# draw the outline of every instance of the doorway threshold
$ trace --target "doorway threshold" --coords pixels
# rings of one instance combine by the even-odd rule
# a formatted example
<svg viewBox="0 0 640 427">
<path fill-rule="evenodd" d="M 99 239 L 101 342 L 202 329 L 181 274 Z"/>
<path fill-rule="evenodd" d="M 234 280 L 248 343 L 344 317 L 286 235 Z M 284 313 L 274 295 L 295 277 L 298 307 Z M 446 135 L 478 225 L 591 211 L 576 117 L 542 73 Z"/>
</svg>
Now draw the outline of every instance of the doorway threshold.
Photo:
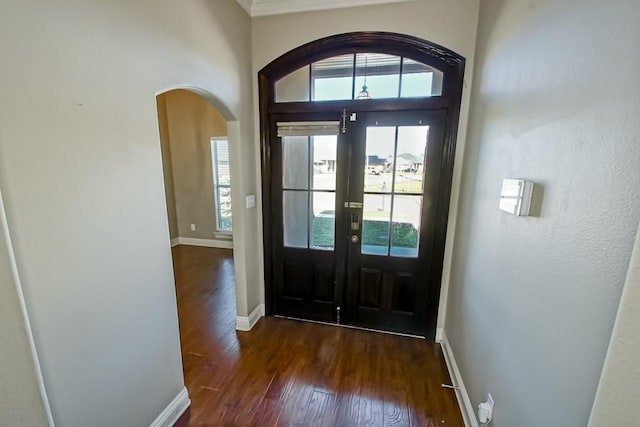
<svg viewBox="0 0 640 427">
<path fill-rule="evenodd" d="M 319 324 L 330 326 L 366 331 L 370 332 L 387 334 L 391 335 L 400 336 L 419 339 L 426 340 L 424 336 L 415 335 L 411 334 L 389 331 L 369 328 L 346 324 L 341 324 L 330 322 L 321 321 L 301 318 L 279 315 L 274 315 L 273 317 L 304 322 Z"/>
</svg>

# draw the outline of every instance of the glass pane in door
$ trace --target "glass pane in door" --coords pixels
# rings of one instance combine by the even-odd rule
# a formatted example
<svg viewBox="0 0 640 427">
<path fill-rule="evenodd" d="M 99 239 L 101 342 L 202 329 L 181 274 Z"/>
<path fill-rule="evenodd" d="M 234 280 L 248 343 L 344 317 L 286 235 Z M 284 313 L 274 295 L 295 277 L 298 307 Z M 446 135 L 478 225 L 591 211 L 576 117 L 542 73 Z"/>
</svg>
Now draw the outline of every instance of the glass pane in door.
<svg viewBox="0 0 640 427">
<path fill-rule="evenodd" d="M 362 226 L 361 253 L 373 255 L 388 255 L 389 251 L 389 229 L 391 213 L 391 195 L 383 194 L 364 194 Z"/>
<path fill-rule="evenodd" d="M 314 191 L 312 199 L 312 207 L 311 211 L 312 215 L 311 240 L 311 247 L 314 249 L 329 250 L 334 250 L 335 234 L 335 192 L 326 192 Z"/>
<path fill-rule="evenodd" d="M 311 148 L 313 167 L 312 189 L 317 190 L 330 190 L 335 191 L 336 187 L 336 168 L 337 146 L 337 136 L 333 135 L 315 136 L 311 137 Z"/>
<path fill-rule="evenodd" d="M 424 165 L 425 161 L 427 144 L 428 126 L 402 126 L 398 127 L 397 142 L 397 150 L 394 163 L 395 177 L 395 185 L 394 192 L 399 193 L 403 193 L 422 194 L 423 190 Z"/>
<path fill-rule="evenodd" d="M 392 190 L 392 183 L 393 175 L 390 166 L 393 160 L 395 147 L 396 131 L 396 127 L 368 127 L 366 134 L 366 148 L 364 182 L 364 192 L 377 192 L 390 193 Z"/>
<path fill-rule="evenodd" d="M 284 245 L 289 247 L 308 248 L 308 209 L 309 205 L 308 200 L 308 192 L 304 191 L 289 191 L 285 190 L 283 193 L 283 214 L 284 236 Z"/>
<path fill-rule="evenodd" d="M 287 136 L 282 138 L 283 188 L 288 189 L 308 189 L 309 179 L 309 136 Z"/>
<path fill-rule="evenodd" d="M 390 254 L 393 256 L 406 257 L 418 257 L 422 201 L 422 196 L 415 196 L 395 195 L 394 200 L 393 215 L 391 229 L 391 243 Z"/>
</svg>

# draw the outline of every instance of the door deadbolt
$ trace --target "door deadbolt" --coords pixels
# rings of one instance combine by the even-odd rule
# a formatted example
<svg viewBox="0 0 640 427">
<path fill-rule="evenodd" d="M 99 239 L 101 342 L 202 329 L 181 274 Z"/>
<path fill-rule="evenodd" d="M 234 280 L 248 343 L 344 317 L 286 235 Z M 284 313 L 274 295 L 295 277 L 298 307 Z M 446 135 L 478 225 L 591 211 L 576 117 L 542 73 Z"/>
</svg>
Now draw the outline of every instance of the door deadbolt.
<svg viewBox="0 0 640 427">
<path fill-rule="evenodd" d="M 350 229 L 353 231 L 358 231 L 360 228 L 360 224 L 359 215 L 357 214 L 351 214 L 350 217 Z"/>
</svg>

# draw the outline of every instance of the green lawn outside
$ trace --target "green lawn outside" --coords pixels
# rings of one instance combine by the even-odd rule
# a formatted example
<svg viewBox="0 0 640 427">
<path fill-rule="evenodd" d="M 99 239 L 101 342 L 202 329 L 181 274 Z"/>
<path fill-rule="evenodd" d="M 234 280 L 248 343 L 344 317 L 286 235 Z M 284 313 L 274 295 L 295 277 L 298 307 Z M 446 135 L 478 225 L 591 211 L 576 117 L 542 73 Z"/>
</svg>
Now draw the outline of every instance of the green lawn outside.
<svg viewBox="0 0 640 427">
<path fill-rule="evenodd" d="M 395 189 L 395 193 L 407 193 L 422 194 L 422 174 L 418 173 L 401 172 L 397 172 L 396 178 Z M 375 192 L 391 191 L 391 183 L 393 178 L 390 173 L 384 173 L 377 177 L 370 177 L 381 180 L 380 184 L 370 182 L 366 187 L 366 191 Z M 383 186 L 385 187 L 383 191 Z"/>
<path fill-rule="evenodd" d="M 334 211 L 323 211 L 320 215 L 313 217 L 311 242 L 313 247 L 326 248 L 334 248 L 334 242 L 335 230 Z M 388 242 L 389 226 L 388 221 L 372 219 L 364 219 L 362 233 L 362 244 L 380 246 L 387 246 Z M 391 238 L 394 247 L 416 248 L 418 244 L 418 231 L 411 223 L 405 222 L 394 223 L 391 230 Z"/>
</svg>

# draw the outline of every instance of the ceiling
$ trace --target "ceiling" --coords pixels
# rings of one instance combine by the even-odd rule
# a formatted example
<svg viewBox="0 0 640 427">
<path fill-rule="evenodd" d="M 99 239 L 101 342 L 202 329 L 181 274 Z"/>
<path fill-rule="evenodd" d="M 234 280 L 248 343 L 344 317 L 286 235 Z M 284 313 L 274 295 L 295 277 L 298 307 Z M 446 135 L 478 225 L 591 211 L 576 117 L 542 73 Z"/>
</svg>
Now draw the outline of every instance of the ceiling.
<svg viewBox="0 0 640 427">
<path fill-rule="evenodd" d="M 364 6 L 378 4 L 403 2 L 412 0 L 236 0 L 252 17 L 311 11 L 313 11 L 357 6 Z"/>
</svg>

